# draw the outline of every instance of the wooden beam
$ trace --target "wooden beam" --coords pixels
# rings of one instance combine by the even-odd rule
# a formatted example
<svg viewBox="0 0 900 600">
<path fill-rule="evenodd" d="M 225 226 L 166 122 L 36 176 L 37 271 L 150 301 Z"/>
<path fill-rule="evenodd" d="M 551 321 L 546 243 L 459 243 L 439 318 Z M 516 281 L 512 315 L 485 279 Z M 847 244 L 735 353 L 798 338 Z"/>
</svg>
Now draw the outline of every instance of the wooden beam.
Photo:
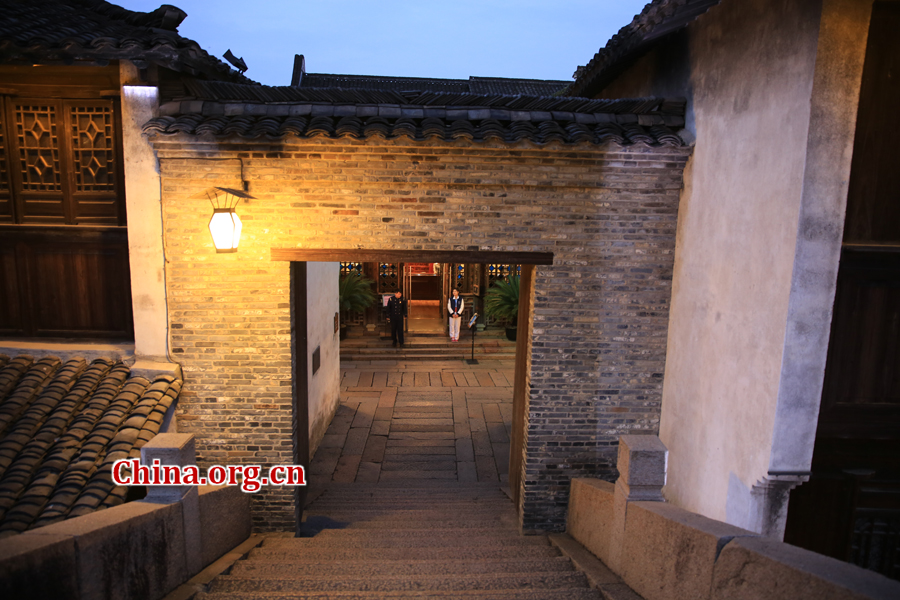
<svg viewBox="0 0 900 600">
<path fill-rule="evenodd" d="M 340 249 L 271 248 L 271 261 L 343 262 L 421 262 L 483 264 L 493 263 L 512 264 L 553 265 L 553 253 L 547 252 L 479 251 L 425 250 L 363 249 Z"/>
</svg>

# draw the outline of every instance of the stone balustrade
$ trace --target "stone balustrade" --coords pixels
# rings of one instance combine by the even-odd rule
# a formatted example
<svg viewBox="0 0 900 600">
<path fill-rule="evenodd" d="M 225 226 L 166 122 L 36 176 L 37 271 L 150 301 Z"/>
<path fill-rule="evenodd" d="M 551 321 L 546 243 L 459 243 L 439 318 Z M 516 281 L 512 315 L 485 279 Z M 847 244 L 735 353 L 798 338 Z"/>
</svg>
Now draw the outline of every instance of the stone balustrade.
<svg viewBox="0 0 900 600">
<path fill-rule="evenodd" d="M 668 450 L 656 436 L 629 435 L 620 437 L 618 460 L 620 477 L 615 484 L 596 479 L 576 478 L 571 483 L 567 528 L 568 534 L 601 560 L 631 588 L 646 600 L 721 600 L 874 599 L 893 600 L 900 597 L 900 583 L 854 565 L 792 546 L 731 525 L 690 512 L 665 502 L 662 493 L 665 481 Z"/>
<path fill-rule="evenodd" d="M 187 486 L 186 488 L 150 487 L 146 498 L 25 532 L 0 540 L 0 598 L 98 599 L 161 598 L 250 536 L 250 497 L 235 486 Z M 184 434 L 159 434 L 142 448 L 142 464 L 150 464 L 155 457 L 163 464 L 195 465 L 193 436 Z"/>
</svg>

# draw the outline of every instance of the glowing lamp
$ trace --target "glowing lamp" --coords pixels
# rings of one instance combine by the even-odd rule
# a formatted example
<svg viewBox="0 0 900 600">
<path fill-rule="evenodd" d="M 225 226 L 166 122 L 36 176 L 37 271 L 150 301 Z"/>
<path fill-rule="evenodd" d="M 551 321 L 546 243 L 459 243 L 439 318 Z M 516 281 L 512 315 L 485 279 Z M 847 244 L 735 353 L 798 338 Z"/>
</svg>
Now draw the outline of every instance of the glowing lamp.
<svg viewBox="0 0 900 600">
<path fill-rule="evenodd" d="M 214 245 L 217 253 L 227 253 L 236 252 L 239 244 L 242 225 L 240 218 L 236 213 L 233 208 L 216 208 L 209 222 L 209 229 L 212 236 Z"/>
<path fill-rule="evenodd" d="M 216 187 L 207 190 L 206 195 L 213 207 L 213 214 L 208 225 L 217 253 L 231 253 L 236 252 L 239 244 L 242 227 L 242 223 L 235 210 L 237 203 L 242 199 L 256 199 L 245 192 L 229 188 Z"/>
</svg>

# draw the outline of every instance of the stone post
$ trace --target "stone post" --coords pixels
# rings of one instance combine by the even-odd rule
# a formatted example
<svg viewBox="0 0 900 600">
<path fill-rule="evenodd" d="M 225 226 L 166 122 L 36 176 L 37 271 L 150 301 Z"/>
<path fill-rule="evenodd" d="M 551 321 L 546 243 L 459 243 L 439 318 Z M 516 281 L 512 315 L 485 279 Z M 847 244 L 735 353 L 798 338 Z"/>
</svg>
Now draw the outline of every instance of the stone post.
<svg viewBox="0 0 900 600">
<path fill-rule="evenodd" d="M 202 570 L 202 545 L 198 487 L 194 485 L 182 486 L 147 486 L 148 493 L 144 501 L 159 504 L 181 503 L 182 507 L 183 526 L 185 545 L 185 565 L 188 575 L 192 576 Z M 197 464 L 194 438 L 192 434 L 165 433 L 157 435 L 141 448 L 141 465 L 152 466 L 154 460 L 159 460 L 160 465 L 171 465 L 184 466 Z"/>
<path fill-rule="evenodd" d="M 628 503 L 635 501 L 664 501 L 661 488 L 665 486 L 668 450 L 656 435 L 623 435 L 619 439 L 617 466 L 620 476 L 616 482 L 613 504 L 613 520 L 609 538 L 608 565 L 615 572 L 620 572 L 622 551 L 624 543 L 626 515 Z"/>
</svg>

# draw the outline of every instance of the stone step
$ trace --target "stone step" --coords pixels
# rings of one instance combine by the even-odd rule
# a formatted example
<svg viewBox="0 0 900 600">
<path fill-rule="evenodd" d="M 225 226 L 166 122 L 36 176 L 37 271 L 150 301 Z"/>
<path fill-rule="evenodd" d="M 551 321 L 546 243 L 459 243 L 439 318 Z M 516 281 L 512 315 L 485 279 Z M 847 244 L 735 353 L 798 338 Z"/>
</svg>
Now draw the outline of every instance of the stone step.
<svg viewBox="0 0 900 600">
<path fill-rule="evenodd" d="M 401 500 L 421 502 L 431 500 L 443 502 L 448 501 L 471 502 L 493 501 L 502 499 L 511 504 L 509 498 L 494 484 L 494 489 L 461 493 L 453 491 L 433 490 L 435 491 L 401 490 L 387 490 L 371 493 L 332 491 L 325 492 L 321 497 L 331 500 L 360 500 L 377 499 L 387 501 Z"/>
<path fill-rule="evenodd" d="M 449 332 L 425 332 L 405 333 L 404 339 L 407 344 L 437 345 L 456 345 L 466 343 L 471 344 L 471 332 L 461 332 L 460 342 L 450 342 Z M 388 335 L 383 336 L 349 337 L 341 341 L 341 348 L 347 348 L 376 347 L 380 346 L 391 345 L 393 339 Z M 475 340 L 476 345 L 501 347 L 505 346 L 514 347 L 515 343 L 506 339 L 505 331 L 480 331 L 476 333 Z"/>
<path fill-rule="evenodd" d="M 387 484 L 379 482 L 378 484 L 345 483 L 333 482 L 328 485 L 328 493 L 354 493 L 363 494 L 385 492 L 434 493 L 438 492 L 451 493 L 458 493 L 462 495 L 469 493 L 480 493 L 486 490 L 491 491 L 501 490 L 497 483 L 485 482 L 431 484 L 420 482 L 406 482 L 402 484 Z"/>
<path fill-rule="evenodd" d="M 194 600 L 319 600 L 324 599 L 347 600 L 404 600 L 413 598 L 418 599 L 425 597 L 421 591 L 401 592 L 388 592 L 326 591 L 324 592 L 250 592 L 246 593 L 238 592 L 201 593 L 194 596 Z M 495 590 L 472 590 L 444 591 L 428 590 L 427 598 L 438 598 L 442 600 L 601 600 L 602 596 L 599 591 L 587 588 L 523 590 L 519 589 Z"/>
<path fill-rule="evenodd" d="M 360 362 L 369 361 L 376 362 L 383 361 L 390 362 L 397 361 L 410 362 L 425 361 L 438 362 L 460 362 L 471 358 L 471 354 L 454 354 L 450 355 L 442 353 L 440 354 L 420 353 L 401 351 L 396 354 L 352 355 L 341 355 L 341 362 L 350 364 L 354 362 Z M 514 354 L 480 354 L 476 351 L 475 356 L 475 360 L 514 360 Z"/>
<path fill-rule="evenodd" d="M 386 529 L 391 524 L 401 523 L 400 528 L 417 529 L 416 525 L 424 523 L 423 529 L 427 529 L 428 518 L 424 518 L 420 515 L 407 518 L 397 513 L 361 516 L 345 513 L 322 514 L 310 515 L 306 518 L 306 523 L 312 528 L 317 530 L 334 528 L 367 529 Z M 516 516 L 482 516 L 472 521 L 476 523 L 487 524 L 488 526 L 499 525 L 506 527 L 514 527 L 516 523 Z M 455 519 L 444 515 L 434 515 L 433 522 L 446 523 L 453 523 L 455 527 L 460 527 L 460 523 L 466 520 L 461 516 Z"/>
<path fill-rule="evenodd" d="M 443 340 L 404 340 L 404 347 L 408 349 L 443 350 L 449 349 L 454 350 L 462 348 L 472 349 L 471 338 L 461 338 L 459 342 L 450 342 L 448 337 Z M 341 347 L 341 353 L 350 352 L 367 352 L 393 349 L 392 340 L 371 342 L 364 345 L 360 344 L 349 345 L 342 342 Z M 500 342 L 496 340 L 490 340 L 486 342 L 481 342 L 476 338 L 475 346 L 476 352 L 481 350 L 496 351 L 510 351 L 515 352 L 515 344 L 511 342 Z"/>
<path fill-rule="evenodd" d="M 438 531 L 430 531 L 426 529 L 404 528 L 390 529 L 386 528 L 370 529 L 324 529 L 312 538 L 288 538 L 283 542 L 273 542 L 274 545 L 290 545 L 296 540 L 327 540 L 339 538 L 338 543 L 346 540 L 369 541 L 383 541 L 387 543 L 394 543 L 404 540 L 425 540 L 430 541 L 432 546 L 443 546 L 458 545 L 466 542 L 471 543 L 475 540 L 486 540 L 507 542 L 519 540 L 528 545 L 534 544 L 541 545 L 542 536 L 522 536 L 505 525 L 497 524 L 496 526 L 483 528 L 445 528 Z"/>
<path fill-rule="evenodd" d="M 455 509 L 463 509 L 478 506 L 482 506 L 493 509 L 500 508 L 513 509 L 513 504 L 507 497 L 491 495 L 487 497 L 477 497 L 461 498 L 457 496 L 415 496 L 404 498 L 352 496 L 316 498 L 313 502 L 330 506 L 345 505 L 349 506 L 356 505 L 361 507 L 377 504 L 379 508 L 383 506 L 395 506 L 399 509 L 410 508 L 421 510 L 435 509 L 446 506 Z M 432 460 L 414 462 L 447 462 L 436 458 Z M 396 463 L 405 462 L 398 460 L 392 460 Z M 437 457 L 444 457 L 441 455 L 431 455 Z"/>
<path fill-rule="evenodd" d="M 252 549 L 249 555 L 249 559 L 271 559 L 281 561 L 294 561 L 300 564 L 310 561 L 361 560 L 370 560 L 376 557 L 387 563 L 398 561 L 406 562 L 413 558 L 420 560 L 479 560 L 556 557 L 560 555 L 558 549 L 549 545 L 535 545 L 529 546 L 463 547 L 447 547 L 439 548 L 431 547 L 417 548 L 412 554 L 408 548 L 398 547 L 379 548 L 375 554 L 370 549 L 362 548 L 327 546 L 314 547 L 288 548 L 261 547 Z"/>
<path fill-rule="evenodd" d="M 472 350 L 470 345 L 466 346 L 460 342 L 446 348 L 436 348 L 418 347 L 408 344 L 398 348 L 391 347 L 381 348 L 359 348 L 341 349 L 340 359 L 347 362 L 362 361 L 379 361 L 383 360 L 392 361 L 459 361 L 471 358 Z M 477 360 L 515 360 L 515 348 L 499 348 L 495 347 L 481 348 L 476 345 L 474 355 Z"/>
<path fill-rule="evenodd" d="M 367 359 L 379 356 L 413 355 L 418 356 L 425 355 L 438 357 L 434 360 L 444 360 L 448 357 L 457 358 L 465 354 L 471 355 L 472 351 L 471 346 L 462 346 L 458 343 L 446 348 L 434 347 L 435 348 L 405 344 L 401 347 L 396 348 L 392 346 L 384 348 L 365 348 L 342 350 L 341 355 L 342 360 L 348 357 L 363 357 Z M 482 348 L 475 346 L 475 357 L 481 356 L 494 358 L 501 357 L 515 357 L 515 349 L 495 348 Z"/>
<path fill-rule="evenodd" d="M 406 504 L 422 506 L 431 503 L 443 505 L 448 504 L 460 505 L 503 504 L 512 508 L 512 503 L 508 497 L 499 492 L 495 493 L 491 492 L 487 494 L 464 496 L 453 494 L 418 495 L 414 493 L 402 497 L 387 495 L 376 495 L 372 496 L 360 495 L 333 495 L 329 494 L 316 499 L 317 503 L 322 501 L 347 503 L 356 502 L 378 502 L 382 503 L 397 502 L 402 502 Z"/>
<path fill-rule="evenodd" d="M 277 538 L 270 543 L 268 539 L 264 547 L 274 549 L 295 550 L 310 548 L 336 547 L 345 548 L 366 548 L 374 550 L 385 548 L 407 549 L 416 548 L 451 548 L 456 547 L 479 548 L 545 546 L 550 543 L 543 536 L 523 537 L 516 534 L 472 535 L 438 535 L 419 532 L 415 535 L 392 539 L 384 530 L 372 531 L 373 535 L 363 535 L 367 530 L 325 530 L 311 538 Z"/>
<path fill-rule="evenodd" d="M 473 501 L 467 502 L 449 500 L 445 501 L 437 500 L 426 503 L 411 500 L 404 502 L 379 499 L 373 500 L 359 500 L 323 501 L 318 499 L 308 506 L 307 511 L 315 511 L 317 506 L 326 507 L 330 510 L 382 510 L 391 509 L 396 511 L 411 510 L 430 510 L 439 512 L 443 510 L 460 512 L 471 509 L 497 511 L 513 511 L 513 505 L 507 500 L 494 500 L 482 502 Z"/>
<path fill-rule="evenodd" d="M 569 572 L 574 570 L 570 560 L 561 556 L 552 558 L 538 559 L 462 560 L 411 560 L 391 565 L 390 575 L 396 577 L 451 574 L 516 573 L 549 572 Z M 249 578 L 286 578 L 304 576 L 368 577 L 385 576 L 384 562 L 376 560 L 338 561 L 326 561 L 298 563 L 294 561 L 278 561 L 268 559 L 236 561 L 230 572 L 231 576 Z"/>
<path fill-rule="evenodd" d="M 402 577 L 386 576 L 358 577 L 304 576 L 281 578 L 252 579 L 221 574 L 210 585 L 209 592 L 289 592 L 334 591 L 378 592 L 395 591 L 414 591 L 427 594 L 432 591 L 540 589 L 587 587 L 586 577 L 580 572 L 514 573 L 467 575 L 409 576 Z"/>
<path fill-rule="evenodd" d="M 306 512 L 309 517 L 315 516 L 342 522 L 357 522 L 362 521 L 375 522 L 401 519 L 406 518 L 412 521 L 422 521 L 430 519 L 441 520 L 461 520 L 469 518 L 489 519 L 493 518 L 500 520 L 507 514 L 509 509 L 497 510 L 474 509 L 470 511 L 422 510 L 398 511 L 385 508 L 381 510 L 375 509 L 369 510 L 339 509 L 329 510 L 319 509 Z"/>
<path fill-rule="evenodd" d="M 487 529 L 494 528 L 507 529 L 515 525 L 516 520 L 515 515 L 510 515 L 509 518 L 495 518 L 471 520 L 449 520 L 435 521 L 419 520 L 413 521 L 400 518 L 378 521 L 358 521 L 340 522 L 343 529 L 417 529 L 426 530 L 431 529 L 440 530 L 457 528 L 471 530 L 483 528 Z M 316 517 L 309 517 L 306 524 L 313 525 L 320 522 Z M 326 520 L 333 521 L 331 518 Z M 439 535 L 440 531 L 435 533 Z"/>
</svg>

